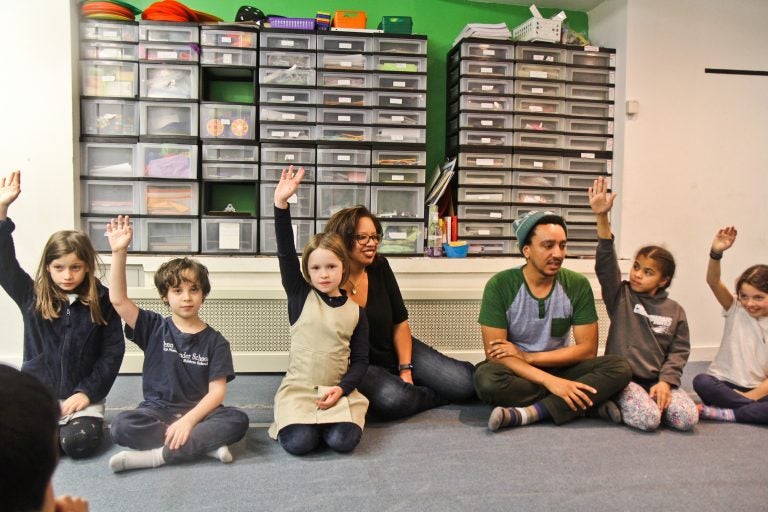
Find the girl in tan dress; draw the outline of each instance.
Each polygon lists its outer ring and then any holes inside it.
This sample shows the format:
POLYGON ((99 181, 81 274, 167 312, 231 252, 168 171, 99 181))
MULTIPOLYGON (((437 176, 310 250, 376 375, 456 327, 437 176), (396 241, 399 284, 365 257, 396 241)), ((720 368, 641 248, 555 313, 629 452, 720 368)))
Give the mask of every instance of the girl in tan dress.
POLYGON ((321 441, 338 452, 352 451, 361 439, 369 401, 356 389, 368 367, 368 327, 364 310, 348 298, 339 286, 346 281, 349 270, 348 256, 341 238, 334 234, 317 234, 304 249, 300 266, 296 256, 288 201, 296 193, 304 174, 303 168, 295 172, 292 168, 283 171, 274 195, 275 228, 282 283, 287 295, 291 336, 288 370, 275 396, 274 417, 269 433, 288 452, 297 455, 307 453, 320 445, 321 441))

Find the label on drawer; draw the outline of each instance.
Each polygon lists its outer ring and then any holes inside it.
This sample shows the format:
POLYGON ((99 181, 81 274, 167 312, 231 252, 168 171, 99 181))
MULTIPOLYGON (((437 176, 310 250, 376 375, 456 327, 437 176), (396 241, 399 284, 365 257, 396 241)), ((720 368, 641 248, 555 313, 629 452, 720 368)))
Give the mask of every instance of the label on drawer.
POLYGON ((401 62, 399 62, 394 64, 397 69, 406 69, 407 67, 407 63, 401 62))
POLYGON ((590 159, 594 159, 595 158, 595 154, 593 153, 581 153, 580 156, 582 158, 590 159))
POLYGON ((402 105, 403 101, 402 98, 389 98, 389 103, 392 104, 402 105))
POLYGON ((101 77, 102 81, 107 82, 112 82, 116 80, 116 77, 112 75, 106 75, 101 77))
POLYGON ((406 85, 407 85, 405 81, 394 81, 392 85, 394 86, 392 87, 406 87, 406 85))
POLYGON ((351 84, 351 80, 349 79, 338 79, 337 81, 337 85, 342 86, 348 86, 351 84))
POLYGON ((489 212, 489 217, 492 218, 502 218, 502 213, 498 212, 489 212))
POLYGON ((287 154, 284 156, 284 160, 287 161, 294 161, 295 159, 295 155, 293 154, 287 154))
POLYGON ((282 97, 281 95, 281 100, 285 102, 291 102, 295 101, 295 96, 291 95, 283 95, 282 97))
POLYGON ((391 117, 391 121, 394 122, 404 122, 405 120, 405 116, 399 115, 394 115, 391 117))
POLYGON ((541 78, 546 79, 548 76, 547 72, 543 71, 530 71, 529 76, 532 78, 541 78))
POLYGON ((403 231, 404 232, 389 231, 387 235, 390 239, 395 240, 403 240, 407 238, 408 234, 407 232, 403 231))
POLYGON ((290 138, 297 138, 301 136, 301 132, 299 131, 290 131, 289 130, 288 135, 290 138))
POLYGON ((240 224, 232 223, 219 223, 219 233, 218 248, 221 250, 240 250, 240 224))
POLYGON ((494 56, 496 55, 496 51, 491 49, 485 49, 482 51, 482 55, 485 56, 494 56))
POLYGON ((105 48, 101 48, 98 52, 98 57, 105 59, 120 59, 121 55, 121 51, 119 49, 105 48))
POLYGON ((221 118, 220 121, 222 124, 223 125, 229 125, 231 124, 231 120, 226 118, 221 118))
POLYGON ((352 49, 352 44, 348 42, 340 42, 337 46, 341 49, 352 49))
POLYGON ((390 140, 395 141, 403 141, 404 139, 404 135, 400 134, 391 134, 390 136, 390 140))
POLYGON ((340 122, 351 122, 351 116, 347 115, 338 115, 337 117, 337 121, 340 122))
POLYGON ((222 63, 225 64, 232 64, 233 60, 233 55, 231 54, 222 54, 222 63))
POLYGON ((343 103, 352 103, 352 98, 350 97, 339 97, 338 99, 338 103, 342 104, 343 103))
POLYGON ((351 161, 351 156, 349 155, 337 155, 337 161, 351 161))
POLYGON ((528 110, 532 112, 543 112, 543 107, 538 105, 529 105, 529 106, 528 110))
POLYGON ((285 137, 285 132, 281 130, 280 131, 274 130, 270 132, 270 135, 273 137, 278 137, 280 138, 285 137))
POLYGON ((296 43, 292 40, 289 39, 285 40, 280 40, 279 44, 281 45, 279 46, 289 47, 293 47, 295 44, 296 43))
POLYGON ((230 43, 232 42, 232 38, 229 36, 222 36, 221 38, 221 42, 224 43, 230 43))
POLYGON ((391 175, 390 178, 393 181, 403 181, 405 180, 405 176, 403 175, 391 175))
POLYGON ((480 108, 485 109, 492 109, 494 108, 494 104, 493 103, 485 102, 481 102, 480 104, 480 108))
POLYGON ((482 126, 486 126, 488 127, 493 126, 493 121, 491 120, 480 120, 480 125, 482 126))
POLYGON ((489 236, 491 233, 489 229, 478 229, 478 231, 477 231, 479 236, 489 236))
POLYGON ((537 61, 543 61, 544 59, 544 55, 540 54, 534 54, 532 60, 537 61))
POLYGON ((481 84, 481 90, 484 91, 492 91, 494 90, 494 86, 492 85, 483 84, 482 86, 481 84))
POLYGON ((586 46, 584 46, 583 49, 586 52, 599 52, 599 48, 598 46, 588 45, 586 46))
POLYGON ((101 33, 101 37, 105 39, 115 39, 119 38, 119 32, 115 30, 102 30, 101 33))
POLYGON ((344 67, 351 68, 352 66, 353 65, 351 61, 340 61, 339 64, 340 67, 344 67))
POLYGON ((531 93, 534 94, 543 94, 544 92, 544 88, 542 87, 532 87, 531 89, 531 93))
POLYGON ((296 117, 297 116, 293 113, 282 113, 281 115, 281 119, 286 120, 294 120, 296 117))
POLYGON ((544 166, 544 162, 540 161, 533 161, 533 167, 536 168, 543 168, 544 166))
POLYGON ((475 162, 477 166, 494 166, 495 164, 495 160, 491 158, 477 158, 475 162))
POLYGON ((156 55, 158 59, 163 60, 176 60, 178 57, 178 52, 172 51, 158 51, 156 55))
POLYGON ((491 138, 489 137, 481 137, 480 139, 481 143, 486 144, 491 144, 491 138))
POLYGON ((491 67, 481 67, 480 69, 480 73, 489 74, 493 73, 493 68, 491 67))

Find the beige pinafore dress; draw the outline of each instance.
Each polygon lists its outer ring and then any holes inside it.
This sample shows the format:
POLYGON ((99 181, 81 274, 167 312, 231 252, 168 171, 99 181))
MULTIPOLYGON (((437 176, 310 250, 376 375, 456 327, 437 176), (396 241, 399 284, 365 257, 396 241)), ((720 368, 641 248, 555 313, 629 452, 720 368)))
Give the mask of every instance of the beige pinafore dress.
POLYGON ((291 341, 288 370, 275 396, 274 411, 274 420, 269 429, 269 434, 274 440, 282 427, 293 424, 320 424, 344 422, 352 422, 363 428, 369 400, 356 390, 346 396, 342 396, 334 406, 325 410, 318 409, 316 402, 330 387, 338 385, 348 368, 350 353, 350 338, 359 320, 359 305, 348 299, 343 306, 334 308, 327 305, 313 289, 308 295, 300 316, 291 329, 291 341))

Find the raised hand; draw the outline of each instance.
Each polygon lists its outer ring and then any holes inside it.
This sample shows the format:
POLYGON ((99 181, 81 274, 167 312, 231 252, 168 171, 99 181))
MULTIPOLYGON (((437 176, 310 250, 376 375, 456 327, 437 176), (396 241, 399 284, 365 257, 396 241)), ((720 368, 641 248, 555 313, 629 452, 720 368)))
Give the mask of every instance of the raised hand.
POLYGON ((304 169, 300 167, 298 171, 294 171, 294 167, 291 165, 287 170, 283 168, 280 180, 275 190, 274 197, 274 202, 277 207, 283 209, 288 208, 288 201, 297 191, 305 173, 304 169))
POLYGON ((608 180, 604 177, 600 177, 594 181, 593 186, 588 188, 589 201, 592 209, 596 214, 605 214, 609 212, 612 207, 617 194, 609 191, 608 180))
POLYGON ((733 226, 727 226, 718 230, 712 242, 711 250, 717 253, 721 253, 729 249, 735 242, 737 235, 737 229, 733 226))
POLYGON ((4 220, 7 215, 8 206, 13 203, 20 193, 20 171, 16 170, 11 173, 8 178, 4 177, 0 178, 0 220, 4 220))
POLYGON ((129 216, 124 216, 120 215, 117 219, 112 218, 106 226, 106 232, 112 252, 118 252, 127 250, 131 242, 133 234, 132 227, 129 216))

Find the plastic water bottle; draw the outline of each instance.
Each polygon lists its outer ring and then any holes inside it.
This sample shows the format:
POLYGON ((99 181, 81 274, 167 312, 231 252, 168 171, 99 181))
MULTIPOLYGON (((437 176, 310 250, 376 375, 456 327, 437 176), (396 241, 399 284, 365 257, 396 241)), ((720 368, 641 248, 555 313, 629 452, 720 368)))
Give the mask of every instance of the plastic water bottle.
POLYGON ((439 213, 438 215, 437 205, 431 205, 429 211, 429 222, 427 232, 427 250, 426 255, 430 257, 442 257, 442 233, 439 224, 439 213))

